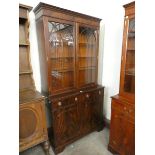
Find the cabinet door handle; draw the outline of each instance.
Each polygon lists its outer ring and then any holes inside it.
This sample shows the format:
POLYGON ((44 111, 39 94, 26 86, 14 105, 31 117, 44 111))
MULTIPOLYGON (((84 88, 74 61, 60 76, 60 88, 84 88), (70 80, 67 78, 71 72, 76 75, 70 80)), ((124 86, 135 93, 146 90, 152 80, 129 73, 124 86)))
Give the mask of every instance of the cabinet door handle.
POLYGON ((81 93, 84 91, 80 90, 80 94, 81 93))
POLYGON ((101 95, 101 91, 99 91, 99 95, 101 95))
POLYGON ((118 118, 118 115, 116 114, 113 116, 116 118, 118 118))
POLYGON ((87 94, 86 97, 89 98, 89 94, 87 94))
POLYGON ((129 109, 129 113, 133 112, 131 111, 133 110, 129 109))
POLYGON ((126 106, 125 108, 124 106, 124 110, 127 110, 126 106))
POLYGON ((61 106, 62 104, 62 102, 60 100, 58 103, 58 106, 61 106))
POLYGON ((116 144, 116 141, 113 140, 112 143, 115 144, 116 144))
POLYGON ((75 101, 79 100, 77 99, 79 98, 75 97, 75 101))

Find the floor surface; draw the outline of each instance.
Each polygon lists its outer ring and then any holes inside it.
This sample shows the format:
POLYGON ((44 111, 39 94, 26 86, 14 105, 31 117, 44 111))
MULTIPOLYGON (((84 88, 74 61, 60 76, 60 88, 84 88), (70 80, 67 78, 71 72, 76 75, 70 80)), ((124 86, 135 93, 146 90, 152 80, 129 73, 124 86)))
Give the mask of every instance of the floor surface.
MULTIPOLYGON (((107 149, 107 147, 109 139, 109 131, 106 127, 105 129, 99 132, 94 132, 86 136, 71 144, 67 146, 63 152, 57 155, 113 155, 107 149)), ((45 155, 45 154, 41 146, 42 145, 38 145, 25 151, 19 154, 22 155, 45 155)), ((50 155, 54 155, 52 148, 50 146, 50 155)))

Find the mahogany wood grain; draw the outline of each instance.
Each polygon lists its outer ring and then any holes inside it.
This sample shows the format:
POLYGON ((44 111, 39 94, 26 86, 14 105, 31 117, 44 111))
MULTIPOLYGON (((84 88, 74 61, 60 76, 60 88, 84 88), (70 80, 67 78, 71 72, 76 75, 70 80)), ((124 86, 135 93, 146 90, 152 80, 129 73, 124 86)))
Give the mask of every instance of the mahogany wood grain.
POLYGON ((29 148, 41 143, 44 143, 44 149, 47 155, 49 155, 49 146, 47 129, 46 125, 45 110, 45 98, 38 92, 36 90, 33 77, 33 73, 30 61, 30 53, 29 32, 29 21, 28 14, 32 7, 20 4, 19 7, 19 152, 21 152, 29 148))
POLYGON ((48 97, 51 113, 51 128, 48 130, 51 143, 56 154, 62 152, 65 147, 69 144, 89 133, 93 131, 98 131, 102 130, 104 126, 103 115, 103 105, 104 87, 97 85, 98 67, 98 59, 99 27, 101 19, 82 14, 50 5, 43 3, 39 3, 37 7, 34 10, 36 21, 37 34, 39 51, 42 92, 42 93, 48 97), (72 40, 68 41, 70 37, 72 40))
POLYGON ((112 97, 111 112, 110 133, 110 135, 108 149, 112 152, 116 154, 123 155, 135 155, 135 79, 135 47, 135 31, 134 27, 135 23, 135 2, 126 5, 124 5, 125 10, 124 29, 123 37, 122 56, 121 64, 120 81, 120 90, 118 95, 112 97), (131 19, 133 23, 132 28, 134 29, 130 29, 130 25, 131 19))

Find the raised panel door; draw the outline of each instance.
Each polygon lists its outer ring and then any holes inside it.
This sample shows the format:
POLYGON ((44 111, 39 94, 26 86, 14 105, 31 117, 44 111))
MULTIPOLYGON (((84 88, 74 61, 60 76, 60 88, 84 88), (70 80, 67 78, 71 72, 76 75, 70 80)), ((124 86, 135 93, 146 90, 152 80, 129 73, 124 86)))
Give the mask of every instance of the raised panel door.
POLYGON ((79 122, 80 125, 79 130, 80 134, 84 134, 90 131, 91 127, 91 115, 92 117, 91 112, 91 104, 90 106, 91 102, 87 98, 86 96, 89 94, 83 94, 79 95, 79 101, 77 106, 78 110, 78 114, 79 122))
POLYGON ((60 144, 64 143, 77 136, 77 132, 79 128, 78 125, 79 125, 77 117, 77 107, 76 105, 72 105, 72 106, 61 108, 60 109, 55 111, 54 114, 55 129, 53 130, 55 130, 56 144, 60 144))
POLYGON ((115 150, 119 153, 122 152, 122 148, 124 135, 125 134, 124 129, 124 127, 126 124, 123 118, 124 116, 125 115, 121 112, 116 110, 117 109, 112 109, 111 123, 110 126, 110 144, 114 150, 115 150))
POLYGON ((91 103, 92 115, 92 117, 91 124, 93 128, 99 127, 99 125, 102 125, 102 127, 105 125, 101 123, 103 123, 103 90, 98 90, 96 91, 95 91, 92 93, 93 99, 91 103))
POLYGON ((126 120, 126 123, 124 127, 125 133, 123 138, 122 153, 124 155, 135 155, 135 129, 133 121, 127 120, 126 118, 125 122, 126 120))

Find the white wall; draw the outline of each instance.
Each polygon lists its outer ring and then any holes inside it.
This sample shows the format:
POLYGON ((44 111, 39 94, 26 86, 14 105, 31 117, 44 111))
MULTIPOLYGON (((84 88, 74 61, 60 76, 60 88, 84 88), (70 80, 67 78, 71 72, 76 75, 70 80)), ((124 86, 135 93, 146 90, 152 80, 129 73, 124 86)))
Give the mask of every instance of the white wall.
MULTIPOLYGON (((98 79, 99 83, 105 86, 104 110, 104 113, 107 119, 110 119, 111 109, 111 101, 110 97, 116 94, 118 94, 119 90, 120 67, 121 58, 122 40, 123 32, 123 28, 124 10, 122 6, 123 5, 132 1, 133 0, 119 0, 115 1, 111 0, 91 0, 87 1, 81 0, 65 0, 41 0, 43 2, 60 7, 71 10, 90 15, 103 19, 101 22, 100 36, 99 59, 99 77, 98 79)), ((36 34, 35 21, 35 16, 32 10, 30 13, 30 39, 31 61, 33 69, 34 74, 34 78, 37 90, 41 91, 40 78, 39 59, 38 54, 38 50, 36 34)), ((34 8, 41 1, 37 0, 19 0, 19 2, 23 4, 32 6, 34 8)))

